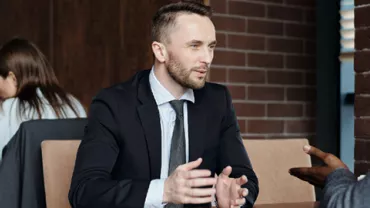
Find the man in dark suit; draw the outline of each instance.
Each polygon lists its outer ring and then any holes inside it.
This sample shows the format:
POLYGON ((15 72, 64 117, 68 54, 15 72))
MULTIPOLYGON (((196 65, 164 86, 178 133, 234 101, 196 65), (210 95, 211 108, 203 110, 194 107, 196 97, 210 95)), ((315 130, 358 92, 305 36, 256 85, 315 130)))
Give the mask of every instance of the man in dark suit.
POLYGON ((183 1, 167 5, 159 9, 153 19, 152 33, 153 37, 152 49, 155 56, 155 63, 151 70, 145 70, 135 75, 131 80, 103 90, 96 96, 91 104, 85 136, 78 151, 69 197, 71 204, 74 208, 87 207, 91 208, 98 207, 122 208, 127 207, 181 207, 193 205, 206 207, 216 202, 219 207, 252 207, 258 195, 258 182, 241 139, 236 117, 232 104, 231 97, 226 87, 216 84, 206 83, 206 76, 213 58, 214 49, 216 45, 215 28, 210 18, 211 8, 202 4, 183 1))
POLYGON ((363 180, 358 181, 355 176, 340 159, 333 155, 322 151, 312 146, 305 146, 303 151, 323 161, 326 165, 313 167, 296 167, 290 169, 290 174, 296 177, 320 188, 323 188, 323 197, 320 203, 320 207, 325 208, 368 208, 370 204, 370 172, 363 180))

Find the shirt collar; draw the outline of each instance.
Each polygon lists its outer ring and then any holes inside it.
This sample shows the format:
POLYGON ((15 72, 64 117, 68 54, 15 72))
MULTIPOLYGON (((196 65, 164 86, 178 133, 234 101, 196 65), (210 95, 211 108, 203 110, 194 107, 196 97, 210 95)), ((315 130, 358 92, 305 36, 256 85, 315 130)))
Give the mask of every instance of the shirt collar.
MULTIPOLYGON (((156 102, 158 106, 169 102, 176 99, 159 81, 156 77, 154 71, 154 66, 153 66, 150 73, 149 78, 149 80, 150 86, 156 102)), ((180 98, 180 100, 186 100, 194 103, 195 101, 194 93, 192 89, 188 88, 185 92, 180 98)))

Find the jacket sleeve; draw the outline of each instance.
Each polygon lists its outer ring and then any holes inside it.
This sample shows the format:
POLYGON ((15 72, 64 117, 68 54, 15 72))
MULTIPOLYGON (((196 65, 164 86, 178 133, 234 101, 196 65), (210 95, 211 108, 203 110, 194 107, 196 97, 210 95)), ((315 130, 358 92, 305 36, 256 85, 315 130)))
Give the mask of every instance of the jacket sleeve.
POLYGON ((323 198, 320 203, 320 207, 331 208, 364 208, 369 207, 370 201, 369 194, 370 196, 370 173, 361 181, 357 181, 356 177, 349 170, 341 168, 336 170, 328 176, 323 192, 323 198))
POLYGON ((120 150, 117 144, 118 132, 118 126, 116 117, 118 109, 118 104, 113 94, 102 91, 93 101, 89 112, 88 123, 85 130, 85 135, 80 145, 77 155, 76 162, 69 194, 69 200, 73 208, 95 208, 108 207, 112 208, 133 207, 144 207, 145 200, 150 181, 144 180, 134 180, 128 179, 119 181, 112 179, 111 174, 120 150))
POLYGON ((237 120, 235 112, 233 107, 231 98, 230 94, 225 87, 226 107, 225 114, 223 118, 221 130, 220 153, 220 168, 219 172, 221 172, 226 166, 230 165, 232 168, 231 178, 237 178, 243 175, 247 177, 248 181, 243 187, 248 189, 248 194, 246 197, 246 204, 243 206, 247 208, 252 208, 254 203, 257 198, 259 190, 258 183, 258 179, 253 169, 249 158, 241 138, 240 131, 237 120))

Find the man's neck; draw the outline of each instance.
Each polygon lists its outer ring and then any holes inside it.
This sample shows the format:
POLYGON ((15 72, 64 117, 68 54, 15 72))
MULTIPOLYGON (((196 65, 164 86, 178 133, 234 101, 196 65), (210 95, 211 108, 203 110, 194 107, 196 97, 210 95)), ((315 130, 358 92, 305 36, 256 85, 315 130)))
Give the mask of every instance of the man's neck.
POLYGON ((188 89, 183 87, 175 81, 168 73, 164 65, 155 65, 154 68, 154 72, 155 76, 157 79, 162 85, 164 87, 177 99, 181 99, 180 98, 186 91, 188 89))

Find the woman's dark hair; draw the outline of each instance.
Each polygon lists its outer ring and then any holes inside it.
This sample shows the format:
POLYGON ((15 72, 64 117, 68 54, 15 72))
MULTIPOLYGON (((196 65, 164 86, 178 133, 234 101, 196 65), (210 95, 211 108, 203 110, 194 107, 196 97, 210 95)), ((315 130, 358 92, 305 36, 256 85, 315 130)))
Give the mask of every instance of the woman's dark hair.
POLYGON ((26 39, 14 38, 4 44, 0 49, 0 74, 4 79, 8 76, 10 72, 14 73, 17 81, 17 91, 15 97, 19 99, 19 116, 25 115, 26 110, 26 106, 32 109, 36 110, 39 118, 41 118, 43 107, 42 99, 38 96, 37 92, 38 88, 52 107, 58 118, 64 117, 65 113, 65 105, 69 106, 76 115, 79 116, 75 106, 73 104, 72 100, 59 84, 52 67, 44 55, 36 45, 26 39))

